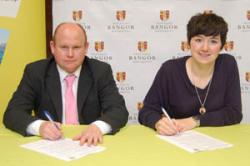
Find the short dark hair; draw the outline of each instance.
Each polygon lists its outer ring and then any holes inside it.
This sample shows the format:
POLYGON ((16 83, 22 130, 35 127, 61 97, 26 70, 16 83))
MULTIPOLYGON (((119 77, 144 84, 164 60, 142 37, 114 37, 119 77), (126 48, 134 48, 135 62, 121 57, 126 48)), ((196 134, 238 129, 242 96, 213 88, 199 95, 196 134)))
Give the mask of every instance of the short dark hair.
POLYGON ((56 35, 58 31, 58 30, 62 25, 67 24, 75 24, 76 25, 83 31, 85 39, 85 43, 87 43, 88 42, 87 37, 86 31, 85 30, 81 24, 77 23, 63 22, 64 23, 60 23, 56 28, 54 32, 52 40, 55 42, 56 35))
POLYGON ((213 36, 221 35, 220 36, 221 42, 222 44, 221 49, 222 49, 226 41, 226 38, 228 30, 228 25, 224 19, 220 16, 217 15, 213 13, 207 13, 203 12, 205 13, 199 13, 193 16, 192 16, 187 25, 187 36, 188 42, 190 45, 191 38, 198 35, 213 36))

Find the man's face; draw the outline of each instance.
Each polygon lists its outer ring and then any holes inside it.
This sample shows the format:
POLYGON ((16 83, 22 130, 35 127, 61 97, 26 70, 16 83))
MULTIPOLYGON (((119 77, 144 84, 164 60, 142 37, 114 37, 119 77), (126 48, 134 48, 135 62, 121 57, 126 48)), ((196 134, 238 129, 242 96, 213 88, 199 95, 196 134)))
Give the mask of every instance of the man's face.
POLYGON ((63 24, 65 25, 61 25, 57 31, 54 41, 51 41, 50 46, 56 62, 62 69, 69 73, 73 73, 83 62, 87 53, 88 48, 88 44, 86 41, 84 33, 81 28, 74 24, 63 24))

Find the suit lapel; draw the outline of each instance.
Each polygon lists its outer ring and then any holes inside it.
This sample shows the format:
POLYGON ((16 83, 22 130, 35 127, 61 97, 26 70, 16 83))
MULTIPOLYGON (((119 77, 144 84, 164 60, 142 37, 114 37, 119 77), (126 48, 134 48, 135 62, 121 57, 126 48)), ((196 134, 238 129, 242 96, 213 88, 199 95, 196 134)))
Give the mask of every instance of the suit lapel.
POLYGON ((89 67, 88 67, 85 62, 85 65, 83 65, 81 71, 78 84, 77 100, 77 104, 78 110, 79 120, 82 121, 81 116, 81 114, 82 108, 85 102, 89 92, 90 88, 92 87, 93 81, 89 67))
POLYGON ((57 116, 59 121, 62 122, 62 102, 61 89, 61 85, 58 71, 57 70, 56 65, 53 61, 51 65, 51 66, 48 71, 47 75, 46 84, 48 91, 48 93, 51 98, 53 103, 56 110, 57 116))

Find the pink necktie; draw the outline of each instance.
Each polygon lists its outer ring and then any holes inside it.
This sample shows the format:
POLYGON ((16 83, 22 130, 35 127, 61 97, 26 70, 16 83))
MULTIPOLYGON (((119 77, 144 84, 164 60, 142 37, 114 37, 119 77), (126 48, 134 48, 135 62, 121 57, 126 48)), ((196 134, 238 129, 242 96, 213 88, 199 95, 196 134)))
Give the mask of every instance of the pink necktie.
POLYGON ((74 125, 78 124, 78 118, 77 107, 76 100, 73 93, 73 83, 76 77, 75 75, 69 75, 65 77, 66 84, 65 101, 65 119, 66 124, 74 124, 74 125))

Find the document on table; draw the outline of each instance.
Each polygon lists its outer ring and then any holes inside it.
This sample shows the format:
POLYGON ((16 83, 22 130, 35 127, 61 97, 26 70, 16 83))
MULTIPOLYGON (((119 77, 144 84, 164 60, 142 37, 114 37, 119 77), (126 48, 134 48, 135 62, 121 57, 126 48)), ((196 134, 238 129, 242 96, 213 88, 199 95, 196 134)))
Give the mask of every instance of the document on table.
POLYGON ((217 149, 224 148, 232 147, 233 145, 217 139, 204 134, 200 133, 199 132, 190 130, 191 131, 182 132, 178 134, 173 136, 168 136, 158 135, 156 136, 163 140, 173 144, 188 151, 192 153, 203 151, 209 151, 217 149))
POLYGON ((68 138, 64 138, 56 141, 45 140, 41 140, 21 145, 21 147, 25 148, 51 156, 55 157, 62 160, 69 161, 73 160, 78 159, 89 154, 91 154, 103 151, 104 149, 105 151, 105 147, 99 146, 92 146, 88 147, 87 145, 80 146, 79 143, 79 141, 72 141, 74 140, 68 138))

